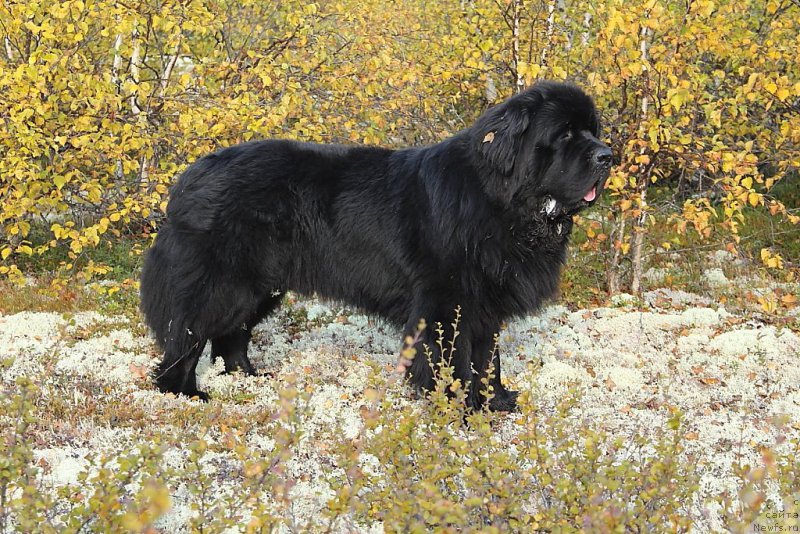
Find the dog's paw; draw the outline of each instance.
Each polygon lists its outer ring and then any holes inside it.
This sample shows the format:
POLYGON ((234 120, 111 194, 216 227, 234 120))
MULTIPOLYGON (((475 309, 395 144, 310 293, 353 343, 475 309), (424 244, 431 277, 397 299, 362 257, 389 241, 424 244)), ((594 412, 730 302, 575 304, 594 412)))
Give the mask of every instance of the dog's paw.
POLYGON ((188 391, 182 391, 177 393, 170 391, 161 391, 164 393, 171 395, 175 395, 179 397, 184 397, 190 400, 198 400, 204 402, 208 402, 210 398, 207 393, 199 390, 190 390, 188 391))
POLYGON ((191 399, 195 399, 199 400, 203 402, 208 402, 210 398, 208 394, 199 390, 195 390, 190 392, 184 392, 183 394, 191 399))
POLYGON ((517 400, 519 393, 518 391, 503 390, 494 396, 489 402, 488 406, 491 411, 500 412, 509 412, 516 411, 517 407, 517 400))

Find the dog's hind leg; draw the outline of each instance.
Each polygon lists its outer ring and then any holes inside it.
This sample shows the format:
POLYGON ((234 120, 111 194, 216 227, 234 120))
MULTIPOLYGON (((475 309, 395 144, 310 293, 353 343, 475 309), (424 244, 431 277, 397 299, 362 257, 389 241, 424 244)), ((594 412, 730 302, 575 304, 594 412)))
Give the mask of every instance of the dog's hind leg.
POLYGON ((208 400, 208 395, 198 390, 196 380, 196 366, 208 339, 186 328, 176 329, 167 336, 164 357, 154 372, 155 381, 160 391, 181 394, 191 397, 195 396, 203 400, 208 400))
POLYGON ((254 375, 255 373, 253 366, 247 356, 247 350, 251 335, 251 330, 246 325, 242 325, 240 328, 226 335, 218 337, 212 339, 212 361, 219 357, 223 358, 225 365, 225 373, 232 373, 236 371, 240 371, 248 375, 254 375))
POLYGON ((248 321, 229 333, 212 338, 212 362, 218 357, 222 357, 225 363, 225 373, 231 373, 237 371, 241 371, 248 375, 254 375, 255 371, 248 357, 247 352, 252 330, 261 320, 267 316, 277 307, 281 300, 281 294, 274 294, 262 300, 257 310, 248 321))
POLYGON ((434 369, 437 358, 433 351, 436 349, 431 332, 435 326, 428 325, 424 331, 416 330, 421 319, 426 319, 422 313, 413 315, 408 321, 404 330, 404 346, 410 338, 417 340, 413 347, 416 353, 410 365, 406 370, 407 378, 418 393, 424 393, 433 390, 435 386, 434 369))

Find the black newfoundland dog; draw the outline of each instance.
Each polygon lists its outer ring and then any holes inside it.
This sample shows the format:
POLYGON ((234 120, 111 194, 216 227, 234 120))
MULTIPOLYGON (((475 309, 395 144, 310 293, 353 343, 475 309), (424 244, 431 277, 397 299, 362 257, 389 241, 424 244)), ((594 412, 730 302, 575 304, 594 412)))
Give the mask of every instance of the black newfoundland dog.
POLYGON ((433 353, 433 369, 421 346, 436 348, 433 324, 442 324, 445 340, 451 340, 454 311, 460 305, 462 318, 451 361, 457 378, 468 387, 468 405, 476 409, 485 403, 481 383, 493 363, 491 410, 514 409, 516 394, 501 385, 499 357, 493 350, 494 338, 504 320, 533 312, 556 293, 574 215, 600 196, 611 166, 612 152, 598 137, 598 119, 592 100, 574 85, 544 81, 486 111, 473 126, 436 145, 397 151, 369 146, 320 145, 283 140, 271 140, 241 144, 208 155, 187 168, 171 191, 166 220, 146 257, 141 282, 141 308, 165 355, 154 374, 159 390, 207 399, 196 387, 195 367, 207 341, 211 340, 213 357, 223 357, 226 371, 255 372, 246 354, 252 328, 277 307, 288 289, 344 302, 397 323, 411 336, 422 317, 430 327, 419 338, 418 354, 407 371, 413 386, 431 390, 439 354, 433 353))

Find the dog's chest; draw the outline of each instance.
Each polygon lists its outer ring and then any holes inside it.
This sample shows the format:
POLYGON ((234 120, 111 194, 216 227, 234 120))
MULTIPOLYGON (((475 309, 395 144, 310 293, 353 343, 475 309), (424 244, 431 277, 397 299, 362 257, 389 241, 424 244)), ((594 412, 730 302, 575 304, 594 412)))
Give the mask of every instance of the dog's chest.
POLYGON ((571 220, 567 220, 545 225, 541 224, 514 235, 508 234, 504 243, 491 243, 478 255, 477 262, 473 264, 471 280, 482 280, 479 291, 483 296, 483 303, 487 310, 503 316, 511 316, 529 313, 539 308, 543 302, 551 298, 557 293, 561 269, 566 257, 567 238, 572 226, 571 220))

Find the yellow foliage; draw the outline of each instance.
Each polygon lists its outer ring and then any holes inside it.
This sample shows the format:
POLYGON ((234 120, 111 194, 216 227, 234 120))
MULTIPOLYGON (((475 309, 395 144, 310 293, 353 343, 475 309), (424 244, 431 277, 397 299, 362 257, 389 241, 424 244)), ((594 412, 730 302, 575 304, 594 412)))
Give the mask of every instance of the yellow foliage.
POLYGON ((762 248, 760 252, 760 256, 763 264, 769 268, 778 269, 783 269, 784 265, 783 258, 778 254, 774 253, 768 249, 762 248))
POLYGON ((595 94, 609 140, 620 160, 609 181, 616 218, 641 217, 640 190, 669 176, 702 174, 722 189, 722 217, 715 219, 709 206, 693 206, 674 220, 707 236, 720 229, 736 233, 743 208, 767 206, 772 216, 800 220, 765 193, 800 166, 800 115, 795 110, 800 91, 800 65, 796 60, 800 19, 800 7, 792 3, 766 14, 761 0, 725 1, 582 0, 567 3, 476 0, 465 2, 300 1, 138 2, 40 0, 0 3, 0 108, 5 119, 0 134, 0 258, 5 276, 17 276, 16 257, 64 246, 74 255, 132 229, 155 226, 164 214, 169 185, 186 165, 218 147, 268 136, 320 142, 362 142, 393 146, 436 142, 471 123, 484 108, 517 90, 519 81, 529 84, 543 78, 571 79, 595 94), (48 221, 49 233, 30 243, 32 221, 48 221), (518 18, 519 35, 513 37, 513 12, 518 18))

